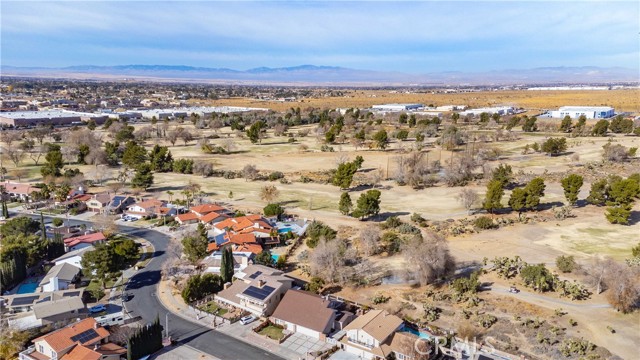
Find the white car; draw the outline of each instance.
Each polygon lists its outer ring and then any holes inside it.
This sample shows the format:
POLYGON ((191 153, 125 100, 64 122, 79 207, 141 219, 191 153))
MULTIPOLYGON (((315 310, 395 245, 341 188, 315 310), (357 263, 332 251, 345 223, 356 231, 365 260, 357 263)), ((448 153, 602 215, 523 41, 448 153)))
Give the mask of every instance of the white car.
POLYGON ((246 325, 256 320, 256 316, 255 318, 253 315, 250 315, 243 317, 240 319, 240 323, 243 325, 246 325))

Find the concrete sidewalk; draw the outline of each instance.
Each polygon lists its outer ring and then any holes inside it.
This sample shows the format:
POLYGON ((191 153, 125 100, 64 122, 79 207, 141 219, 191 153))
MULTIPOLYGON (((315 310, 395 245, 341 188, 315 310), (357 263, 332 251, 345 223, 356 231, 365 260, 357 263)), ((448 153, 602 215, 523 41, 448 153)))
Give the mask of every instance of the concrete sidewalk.
POLYGON ((237 339, 288 359, 298 360, 301 355, 277 343, 255 333, 251 329, 259 323, 255 322, 249 325, 242 325, 238 322, 232 324, 222 323, 218 317, 214 328, 214 316, 202 311, 197 311, 187 305, 176 290, 173 290, 170 284, 165 280, 161 280, 158 286, 157 296, 162 305, 168 309, 172 314, 183 318, 190 321, 197 322, 202 325, 231 336, 237 339))

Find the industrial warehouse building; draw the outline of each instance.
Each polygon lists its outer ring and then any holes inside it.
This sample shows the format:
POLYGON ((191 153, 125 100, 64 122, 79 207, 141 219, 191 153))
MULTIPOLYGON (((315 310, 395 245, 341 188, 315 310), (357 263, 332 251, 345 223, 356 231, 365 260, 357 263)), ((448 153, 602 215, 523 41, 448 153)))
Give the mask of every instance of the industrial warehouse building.
POLYGON ((412 111, 420 109, 424 107, 424 105, 422 104, 385 104, 381 105, 373 105, 371 109, 373 110, 380 111, 392 112, 407 111, 412 111))
POLYGON ((31 127, 39 125, 64 125, 79 124, 93 119, 97 124, 101 124, 107 120, 107 115, 103 114, 98 114, 61 110, 49 110, 47 111, 27 111, 5 112, 0 112, 0 126, 21 128, 22 127, 31 127))
POLYGON ((588 119, 605 119, 613 117, 615 115, 615 111, 613 107, 604 107, 582 106, 567 106, 563 107, 560 107, 559 110, 550 112, 550 118, 563 118, 566 116, 573 118, 578 118, 583 115, 588 119))
POLYGON ((509 115, 515 113, 515 109, 510 106, 503 106, 499 107, 490 107, 471 109, 459 113, 463 116, 469 115, 478 116, 483 113, 492 114, 496 113, 500 115, 509 115))

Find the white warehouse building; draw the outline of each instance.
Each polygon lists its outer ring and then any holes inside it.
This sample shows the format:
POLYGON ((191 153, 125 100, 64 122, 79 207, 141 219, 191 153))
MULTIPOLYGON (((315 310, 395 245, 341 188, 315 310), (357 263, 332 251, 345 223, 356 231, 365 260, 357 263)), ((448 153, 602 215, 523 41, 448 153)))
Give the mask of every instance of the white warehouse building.
POLYGON ((422 108, 425 106, 422 104, 384 104, 382 105, 374 105, 370 108, 373 110, 380 111, 393 112, 408 111, 417 110, 422 108))
POLYGON ((578 118, 582 115, 586 116, 587 119, 604 119, 613 117, 615 114, 614 107, 604 107, 582 106, 567 106, 561 107, 558 110, 550 112, 550 118, 563 118, 566 116, 573 118, 578 118))

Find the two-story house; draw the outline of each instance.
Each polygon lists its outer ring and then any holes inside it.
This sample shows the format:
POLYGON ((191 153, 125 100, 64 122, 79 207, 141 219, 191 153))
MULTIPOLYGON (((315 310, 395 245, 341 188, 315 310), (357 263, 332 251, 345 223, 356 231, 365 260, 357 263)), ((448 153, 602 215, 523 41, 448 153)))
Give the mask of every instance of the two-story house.
POLYGON ((19 354, 19 360, 71 360, 75 359, 92 360, 119 360, 122 355, 126 354, 126 349, 109 342, 109 332, 98 324, 93 318, 89 317, 60 329, 49 333, 33 340, 34 345, 19 354))
POLYGON ((65 290, 69 289, 70 285, 74 283, 79 279, 81 268, 75 266, 65 262, 63 262, 52 267, 39 284, 43 292, 44 291, 52 291, 65 290))
POLYGON ((98 244, 106 242, 106 238, 102 232, 98 232, 94 233, 89 233, 64 239, 64 245, 67 252, 76 250, 87 247, 92 247, 98 244))
POLYGON ((129 196, 115 195, 111 200, 106 209, 110 214, 117 214, 121 213, 129 206, 136 202, 133 197, 129 196))
POLYGON ((94 194, 90 199, 85 202, 88 210, 89 211, 97 213, 103 213, 109 204, 111 200, 111 193, 104 193, 94 194))
POLYGON ((394 333, 402 327, 403 323, 402 319, 383 310, 372 310, 364 314, 359 316, 344 328, 345 334, 340 341, 342 347, 345 351, 358 356, 364 359, 384 359, 389 355, 385 350, 384 344, 391 340, 394 333))
POLYGON ((293 283, 293 279, 284 275, 282 271, 260 265, 250 265, 243 271, 238 272, 234 275, 238 280, 234 282, 231 286, 221 291, 215 296, 215 300, 223 304, 244 310, 258 316, 263 317, 271 315, 288 290, 292 288, 293 283))

